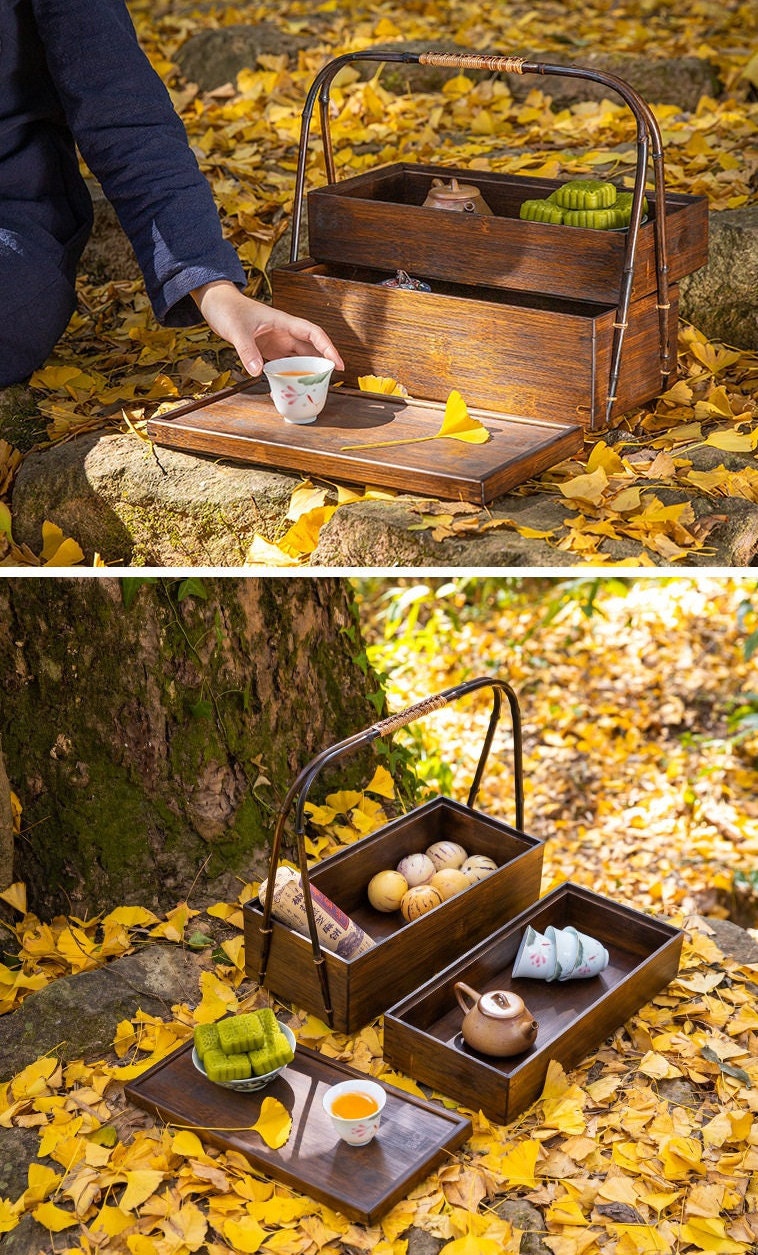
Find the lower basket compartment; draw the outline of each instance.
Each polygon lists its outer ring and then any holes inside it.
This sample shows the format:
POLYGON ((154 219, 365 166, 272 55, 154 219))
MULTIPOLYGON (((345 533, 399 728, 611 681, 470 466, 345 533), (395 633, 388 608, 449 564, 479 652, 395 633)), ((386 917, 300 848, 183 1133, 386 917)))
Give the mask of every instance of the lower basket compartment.
POLYGON ((388 1011, 384 1020, 384 1058, 404 1073, 500 1123, 509 1123, 540 1095, 551 1058, 568 1068, 578 1063, 676 976, 684 934, 670 925, 613 902, 579 886, 566 883, 501 927, 495 934, 388 1011), (461 980, 481 993, 500 989, 519 994, 540 1028, 533 1046, 521 1054, 499 1060, 476 1052, 466 1045, 460 1033, 463 1016, 453 988, 461 980), (572 926, 602 942, 611 956, 608 967, 596 977, 558 982, 513 978, 511 967, 528 924, 541 933, 551 924, 557 928, 572 926))
MULTIPOLYGON (((506 918, 512 918, 539 898, 543 852, 542 842, 472 808, 442 796, 387 825, 312 869, 311 882, 357 923, 377 942, 371 950, 351 959, 323 951, 335 1030, 353 1033, 484 938, 506 918), (395 867, 401 858, 443 839, 455 840, 471 854, 486 854, 499 865, 490 876, 408 924, 398 912, 384 914, 371 908, 366 896, 367 883, 376 872, 395 867)), ((274 919, 270 953, 263 984, 278 996, 323 1018, 326 1012, 310 940, 274 919)), ((244 906, 245 962, 247 976, 258 978, 261 959, 263 913, 257 901, 244 906)))
MULTIPOLYGON (((604 424, 617 307, 483 287, 436 283, 432 293, 382 287, 383 273, 355 267, 321 264, 308 259, 275 270, 272 275, 273 303, 278 307, 321 324, 339 348, 346 364, 345 381, 354 386, 362 375, 392 376, 415 397, 444 401, 453 389, 460 391, 469 405, 542 420, 557 412, 594 430, 604 424)), ((659 324, 656 293, 631 302, 613 414, 621 414, 654 397, 661 390, 659 324)), ((674 285, 670 291, 672 327, 676 325, 679 291, 674 285)))

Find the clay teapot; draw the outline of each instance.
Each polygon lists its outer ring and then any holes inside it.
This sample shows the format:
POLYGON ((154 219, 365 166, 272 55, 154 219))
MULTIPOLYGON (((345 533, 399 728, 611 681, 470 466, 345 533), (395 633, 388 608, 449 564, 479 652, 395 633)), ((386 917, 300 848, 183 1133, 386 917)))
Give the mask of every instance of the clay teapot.
POLYGON ((461 212, 470 214, 491 215, 492 211, 486 203, 477 187, 469 184, 460 184, 456 178, 452 178, 450 183, 445 183, 442 179, 434 178, 424 203, 424 207, 428 207, 461 212))
POLYGON ((480 1053, 500 1057, 505 1057, 523 1052, 535 1042, 539 1026, 518 995, 505 991, 492 991, 481 995, 463 982, 457 982, 454 987, 457 1000, 464 1013, 464 1018, 461 1031, 465 1042, 480 1053))

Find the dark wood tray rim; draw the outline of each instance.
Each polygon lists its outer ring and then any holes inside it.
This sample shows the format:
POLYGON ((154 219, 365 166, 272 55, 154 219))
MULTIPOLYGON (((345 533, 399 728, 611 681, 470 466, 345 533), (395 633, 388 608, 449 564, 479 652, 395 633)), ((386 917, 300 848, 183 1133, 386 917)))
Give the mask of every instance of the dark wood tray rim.
POLYGON ((584 441, 581 424, 520 417, 469 406, 469 412, 491 430, 493 441, 486 445, 461 445, 455 449, 434 450, 434 442, 419 444, 417 439, 439 429, 445 403, 409 398, 394 398, 345 387, 333 389, 320 425, 289 427, 277 417, 266 391, 256 384, 243 384, 148 419, 147 434, 155 443, 199 454, 314 476, 324 481, 376 485, 416 496, 468 501, 481 506, 578 450, 584 441), (361 421, 359 408, 369 406, 390 416, 380 427, 382 440, 398 438, 391 426, 395 411, 402 409, 400 434, 406 438, 411 432, 417 443, 351 451, 341 449, 343 443, 372 442, 371 428, 361 421), (250 415, 234 414, 235 397, 244 405, 246 393, 252 403, 250 415), (354 399, 358 408, 352 426, 344 414, 354 399), (237 420, 247 418, 248 428, 237 420))
MULTIPOLYGON (((552 191, 566 182, 566 178, 552 178, 492 170, 486 170, 443 163, 396 161, 375 166, 332 183, 325 183, 308 191, 307 196, 332 195, 346 194, 355 198, 361 187, 396 178, 409 176, 420 181, 433 177, 447 179, 452 177, 461 178, 477 186, 487 184, 494 186, 539 187, 552 191)), ((704 195, 674 192, 667 188, 665 199, 667 205, 682 207, 707 201, 704 195)), ((647 188, 645 194, 653 208, 656 202, 655 190, 647 188)))
MULTIPOLYGON (((179 1111, 155 1097, 151 1098, 142 1093, 168 1069, 185 1064, 193 1049, 191 1040, 125 1086, 125 1095, 130 1101, 163 1119, 169 1127, 175 1123, 195 1129, 212 1144, 223 1150, 234 1149, 245 1156, 257 1170, 306 1195, 336 1208, 349 1218, 371 1225, 424 1177, 445 1154, 461 1146, 471 1136, 472 1126, 469 1117, 418 1097, 377 1078, 370 1078, 385 1089, 388 1095, 385 1119, 391 1104, 397 1109, 413 1109, 422 1120, 439 1123, 440 1131, 430 1149, 402 1167, 393 1161, 392 1175, 383 1194, 378 1193, 375 1168, 367 1177, 361 1170, 361 1157, 372 1146, 353 1148, 352 1172, 348 1188, 341 1191, 326 1161, 322 1166, 324 1177, 323 1182, 300 1175, 260 1139, 260 1149, 240 1145, 238 1140, 219 1130, 207 1129, 192 1117, 192 1087, 184 1088, 188 1111, 179 1111)), ((363 1078, 364 1074, 345 1063, 298 1044, 294 1061, 288 1067, 320 1083, 332 1084, 342 1080, 363 1078)), ((243 1099, 257 1105, 275 1089, 275 1083, 264 1090, 243 1094, 211 1086, 224 1110, 224 1097, 232 1108, 243 1099)), ((326 1117, 317 1104, 313 1119, 326 1121, 326 1117)), ((195 1070, 190 1063, 193 1075, 201 1085, 210 1086, 195 1070)), ((294 1125, 290 1139, 298 1137, 294 1125)))

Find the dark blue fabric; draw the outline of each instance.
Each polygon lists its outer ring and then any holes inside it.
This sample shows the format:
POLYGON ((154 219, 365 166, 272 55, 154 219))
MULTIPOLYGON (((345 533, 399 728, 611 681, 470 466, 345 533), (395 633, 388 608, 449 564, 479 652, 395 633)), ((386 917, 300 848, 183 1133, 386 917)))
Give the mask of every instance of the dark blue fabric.
MULTIPOLYGON (((27 259, 41 252, 71 285, 92 220, 90 198, 78 168, 75 143, 112 204, 135 250, 157 319, 170 325, 186 325, 201 321, 190 291, 215 279, 229 279, 242 286, 246 277, 234 250, 223 238, 210 187, 200 171, 166 90, 139 46, 124 0, 0 0, 0 277, 18 266, 4 233, 26 240, 32 234, 27 259)), ((22 302, 25 293, 9 291, 4 281, 0 294, 0 315, 22 302)))
POLYGON ((57 256, 53 247, 55 243, 47 233, 28 224, 23 234, 0 227, 0 309, 2 316, 0 327, 0 388, 24 380, 43 364, 63 332, 75 308, 76 298, 73 279, 66 275, 59 245, 57 256))

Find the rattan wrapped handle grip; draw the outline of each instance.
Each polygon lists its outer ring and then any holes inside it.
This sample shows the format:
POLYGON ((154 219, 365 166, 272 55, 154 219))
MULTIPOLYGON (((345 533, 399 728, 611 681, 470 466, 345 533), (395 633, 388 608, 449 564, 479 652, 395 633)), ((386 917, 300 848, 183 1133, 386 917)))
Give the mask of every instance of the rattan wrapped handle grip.
POLYGON ((446 695, 438 694, 427 698, 402 711, 388 717, 373 726, 373 731, 380 737, 389 735, 419 718, 449 704, 446 695))
POLYGON ((419 64, 423 64, 444 67, 475 70, 483 70, 491 72, 505 72, 523 74, 527 58, 503 55, 467 54, 437 53, 429 52, 419 54, 419 64))

